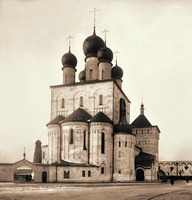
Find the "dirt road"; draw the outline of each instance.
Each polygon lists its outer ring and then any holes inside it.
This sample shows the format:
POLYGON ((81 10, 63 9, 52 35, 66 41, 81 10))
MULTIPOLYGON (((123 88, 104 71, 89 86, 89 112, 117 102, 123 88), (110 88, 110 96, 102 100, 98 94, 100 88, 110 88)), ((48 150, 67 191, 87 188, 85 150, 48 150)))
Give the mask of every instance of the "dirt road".
POLYGON ((175 182, 174 185, 158 183, 129 183, 103 184, 105 183, 97 184, 35 184, 27 184, 5 183, 0 183, 0 200, 56 200, 93 200, 155 200, 185 200, 192 199, 192 184, 183 182, 175 182))

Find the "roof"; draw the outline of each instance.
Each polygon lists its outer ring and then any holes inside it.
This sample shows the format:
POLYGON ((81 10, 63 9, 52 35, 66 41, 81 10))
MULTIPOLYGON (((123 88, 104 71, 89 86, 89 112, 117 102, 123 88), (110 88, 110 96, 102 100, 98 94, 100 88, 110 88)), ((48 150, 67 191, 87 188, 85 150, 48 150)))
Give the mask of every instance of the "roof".
POLYGON ((65 119, 65 117, 61 115, 58 115, 58 116, 50 121, 46 126, 56 124, 58 124, 65 119))
POLYGON ((82 167, 97 167, 99 166, 84 163, 76 163, 70 162, 63 160, 61 160, 61 161, 53 163, 52 165, 59 166, 67 166, 82 167))
POLYGON ((151 168, 151 167, 154 162, 155 158, 156 157, 152 155, 141 151, 138 155, 137 157, 136 155, 135 162, 135 166, 138 167, 140 166, 146 168, 151 168))
POLYGON ((151 123, 149 121, 145 116, 144 114, 140 114, 131 124, 131 127, 140 127, 138 128, 147 127, 152 127, 151 123))
POLYGON ((103 122, 113 124, 112 120, 102 112, 98 112, 95 116, 90 119, 90 122, 103 122))
POLYGON ((87 120, 88 120, 92 117, 89 113, 84 110, 80 108, 79 108, 76 110, 65 119, 61 122, 87 122, 87 120))

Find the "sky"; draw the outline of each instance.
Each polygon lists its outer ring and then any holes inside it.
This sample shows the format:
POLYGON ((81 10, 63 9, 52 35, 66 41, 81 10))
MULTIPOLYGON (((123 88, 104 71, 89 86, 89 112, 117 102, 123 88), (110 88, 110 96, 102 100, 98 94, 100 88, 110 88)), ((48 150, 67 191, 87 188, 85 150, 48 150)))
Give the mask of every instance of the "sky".
POLYGON ((73 38, 71 44, 71 51, 78 59, 76 78, 77 82, 79 72, 84 69, 84 56, 82 46, 85 39, 93 33, 93 14, 89 12, 96 8, 100 10, 96 15, 96 34, 104 39, 102 31, 107 28, 107 45, 113 51, 118 51, 118 65, 124 70, 123 83, 123 89, 131 102, 131 123, 140 113, 140 107, 142 99, 145 107, 145 115, 152 125, 157 125, 161 131, 159 145, 159 160, 163 161, 186 160, 192 160, 191 154, 192 148, 191 118, 192 108, 192 61, 191 57, 192 47, 192 1, 186 0, 83 0, 0 0, 0 116, 0 162, 15 162, 23 158, 24 146, 27 160, 32 161, 36 140, 41 140, 43 144, 47 144, 47 129, 46 124, 50 121, 51 101, 51 91, 49 86, 62 84, 62 70, 61 58, 63 54, 68 52, 68 43, 67 38, 70 34, 73 38))

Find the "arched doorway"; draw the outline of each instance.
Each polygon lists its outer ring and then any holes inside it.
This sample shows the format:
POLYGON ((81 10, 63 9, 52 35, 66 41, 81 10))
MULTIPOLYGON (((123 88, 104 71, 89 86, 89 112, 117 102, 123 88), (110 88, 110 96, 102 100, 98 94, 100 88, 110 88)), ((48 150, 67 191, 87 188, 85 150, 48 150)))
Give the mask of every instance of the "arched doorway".
POLYGON ((45 172, 42 172, 42 182, 45 183, 47 182, 47 172, 43 171, 45 172))
POLYGON ((144 170, 140 169, 138 169, 136 173, 136 181, 144 181, 144 170))
POLYGON ((24 166, 20 166, 22 167, 18 167, 14 172, 14 181, 17 182, 32 182, 34 177, 34 172, 30 167, 24 166))

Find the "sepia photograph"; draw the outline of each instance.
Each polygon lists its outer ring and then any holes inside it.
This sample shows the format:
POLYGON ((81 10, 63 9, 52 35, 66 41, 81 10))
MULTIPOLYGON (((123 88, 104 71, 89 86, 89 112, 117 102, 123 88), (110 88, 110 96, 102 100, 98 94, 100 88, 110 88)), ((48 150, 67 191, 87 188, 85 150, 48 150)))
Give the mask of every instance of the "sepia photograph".
POLYGON ((187 0, 48 0, 0 0, 0 112, 1 116, 0 131, 0 200, 50 200, 54 199, 93 200, 169 200, 192 199, 192 135, 190 126, 192 110, 192 61, 191 57, 192 47, 192 1, 187 0))

